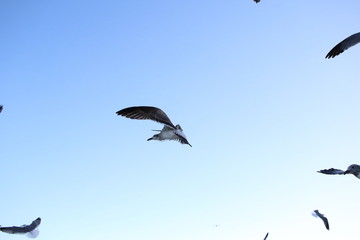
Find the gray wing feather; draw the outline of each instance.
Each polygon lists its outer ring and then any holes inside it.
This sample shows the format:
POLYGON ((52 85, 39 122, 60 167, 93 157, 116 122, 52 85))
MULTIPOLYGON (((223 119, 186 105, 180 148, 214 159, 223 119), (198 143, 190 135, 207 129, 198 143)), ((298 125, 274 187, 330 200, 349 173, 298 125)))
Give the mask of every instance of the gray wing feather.
POLYGON ((267 233, 264 239, 265 240, 266 240, 269 234, 270 233, 267 233))
POLYGON ((360 42, 360 32, 350 36, 339 43, 333 48, 332 48, 326 56, 325 58, 333 58, 338 55, 340 54, 349 48, 355 45, 360 42))
POLYGON ((37 228, 40 224, 41 222, 41 218, 37 218, 37 219, 33 221, 30 225, 23 225, 19 227, 20 226, 4 227, 0 227, 0 231, 5 232, 11 234, 24 234, 32 231, 37 228))
POLYGON ((327 230, 329 230, 329 223, 327 218, 317 210, 313 211, 315 212, 317 216, 318 216, 322 219, 327 230))
POLYGON ((344 174, 344 171, 340 169, 337 169, 332 168, 328 169, 324 169, 317 172, 330 175, 334 175, 338 174, 340 175, 344 174))
POLYGON ((188 141, 186 138, 185 134, 180 130, 176 130, 174 133, 180 138, 176 139, 181 143, 183 144, 187 144, 192 147, 192 146, 188 141))
POLYGON ((160 123, 165 124, 174 129, 176 128, 167 115, 160 109, 155 107, 147 106, 138 106, 134 107, 131 107, 120 110, 115 113, 119 115, 132 119, 140 119, 138 120, 147 119, 152 120, 160 123))

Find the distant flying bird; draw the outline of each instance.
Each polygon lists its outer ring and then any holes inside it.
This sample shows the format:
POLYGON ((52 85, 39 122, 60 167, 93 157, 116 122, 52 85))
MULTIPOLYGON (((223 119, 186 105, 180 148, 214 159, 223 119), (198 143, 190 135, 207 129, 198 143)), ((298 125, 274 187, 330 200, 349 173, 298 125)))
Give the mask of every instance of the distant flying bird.
POLYGON ((0 105, 0 113, 1 113, 3 109, 3 105, 0 105))
POLYGON ((326 56, 325 58, 333 58, 338 55, 340 54, 349 48, 355 45, 360 42, 360 32, 350 36, 339 43, 333 48, 330 51, 326 56))
POLYGON ((264 239, 265 240, 266 240, 269 234, 270 233, 267 233, 264 239))
POLYGON ((116 114, 132 119, 148 119, 164 124, 163 130, 153 130, 161 132, 155 135, 146 141, 153 140, 160 140, 158 141, 167 140, 174 140, 178 141, 183 144, 188 144, 190 147, 191 145, 186 138, 180 125, 174 125, 166 114, 160 109, 155 107, 147 106, 138 106, 134 107, 131 107, 120 110, 116 112, 116 114))
POLYGON ((327 230, 329 230, 329 223, 327 218, 317 210, 313 210, 315 211, 311 214, 315 217, 318 217, 322 219, 327 230))
POLYGON ((346 171, 344 171, 339 169, 329 168, 331 169, 326 169, 318 171, 320 173, 333 175, 337 174, 341 175, 352 174, 356 177, 360 179, 360 166, 356 164, 353 164, 349 166, 346 171))
POLYGON ((259 3, 261 1, 259 0, 254 0, 254 2, 259 3))
POLYGON ((37 229, 41 222, 41 218, 40 217, 35 220, 29 225, 23 225, 19 227, 18 226, 6 227, 1 227, 0 225, 0 231, 11 234, 25 234, 29 237, 31 238, 35 238, 38 236, 39 232, 37 229))

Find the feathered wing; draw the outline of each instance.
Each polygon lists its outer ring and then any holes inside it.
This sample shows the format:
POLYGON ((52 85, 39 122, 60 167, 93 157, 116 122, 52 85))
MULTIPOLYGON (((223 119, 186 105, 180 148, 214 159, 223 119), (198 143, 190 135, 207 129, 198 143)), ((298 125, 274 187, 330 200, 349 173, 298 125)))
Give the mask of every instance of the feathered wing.
POLYGON ((317 172, 330 175, 334 175, 338 174, 339 175, 343 175, 344 173, 344 171, 340 169, 329 168, 331 169, 326 169, 320 170, 317 172))
MULTIPOLYGON (((0 231, 5 232, 11 234, 26 234, 32 232, 39 226, 41 222, 41 218, 37 218, 37 219, 33 221, 30 225, 23 225, 19 227, 20 226, 4 227, 0 227, 0 231)), ((36 233, 33 234, 36 235, 36 233)))
POLYGON ((329 223, 327 218, 326 217, 322 217, 322 219, 324 223, 327 230, 329 230, 329 223))
POLYGON ((314 210, 314 213, 320 218, 321 218, 324 223, 325 226, 328 231, 329 229, 329 223, 327 218, 317 210, 314 210))
POLYGON ((166 114, 160 109, 155 107, 147 106, 138 106, 134 107, 131 107, 120 110, 115 113, 119 115, 132 119, 140 119, 138 120, 144 119, 148 119, 167 125, 172 128, 175 129, 174 125, 166 114))
POLYGON ((266 240, 269 234, 270 233, 267 233, 264 239, 265 240, 266 240))
POLYGON ((174 133, 179 137, 178 140, 180 142, 183 144, 187 144, 192 147, 192 146, 188 141, 185 135, 181 130, 177 129, 174 133))
POLYGON ((350 36, 339 43, 333 48, 332 48, 326 56, 325 58, 333 58, 338 55, 340 54, 349 48, 355 45, 360 42, 360 32, 350 36))
POLYGON ((41 222, 41 218, 40 217, 36 219, 29 225, 27 226, 26 227, 28 231, 29 232, 33 231, 39 226, 41 222))

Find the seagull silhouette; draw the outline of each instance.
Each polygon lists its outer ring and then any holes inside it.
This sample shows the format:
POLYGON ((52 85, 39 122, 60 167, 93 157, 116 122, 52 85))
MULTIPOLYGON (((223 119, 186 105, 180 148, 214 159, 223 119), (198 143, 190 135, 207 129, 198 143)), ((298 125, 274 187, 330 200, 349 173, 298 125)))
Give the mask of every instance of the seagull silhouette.
POLYGON ((137 119, 141 120, 146 119, 152 120, 164 124, 163 130, 153 130, 161 133, 156 134, 152 137, 148 139, 148 141, 153 140, 160 140, 158 141, 167 140, 174 140, 178 141, 183 144, 187 144, 191 146, 186 137, 180 125, 174 125, 166 114, 160 109, 155 107, 147 106, 138 106, 134 107, 131 107, 120 110, 116 112, 116 114, 132 119, 137 119))
POLYGON ((329 230, 329 226, 328 219, 322 214, 317 210, 313 210, 315 211, 311 214, 315 217, 318 217, 322 219, 327 230, 329 230))
POLYGON ((40 217, 36 219, 29 225, 16 226, 8 227, 1 227, 0 225, 0 231, 11 234, 27 234, 28 237, 34 238, 38 236, 39 232, 37 229, 41 222, 41 218, 40 217))
POLYGON ((332 48, 326 56, 325 58, 333 58, 338 55, 340 54, 349 48, 355 45, 360 42, 360 32, 350 36, 339 43, 333 48, 332 48))
POLYGON ((344 171, 340 169, 333 169, 335 168, 326 169, 318 171, 320 173, 332 175, 341 175, 352 174, 356 177, 360 179, 360 165, 354 164, 353 164, 349 166, 346 171, 344 171))

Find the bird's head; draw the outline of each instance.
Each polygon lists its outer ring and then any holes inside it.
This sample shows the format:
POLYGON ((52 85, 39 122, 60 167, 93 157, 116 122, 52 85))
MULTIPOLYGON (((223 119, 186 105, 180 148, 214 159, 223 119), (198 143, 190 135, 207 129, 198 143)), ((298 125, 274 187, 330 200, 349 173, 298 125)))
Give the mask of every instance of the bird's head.
POLYGON ((360 175, 360 166, 356 164, 353 164, 349 166, 345 172, 344 170, 344 175, 348 174, 352 174, 356 176, 360 175))

